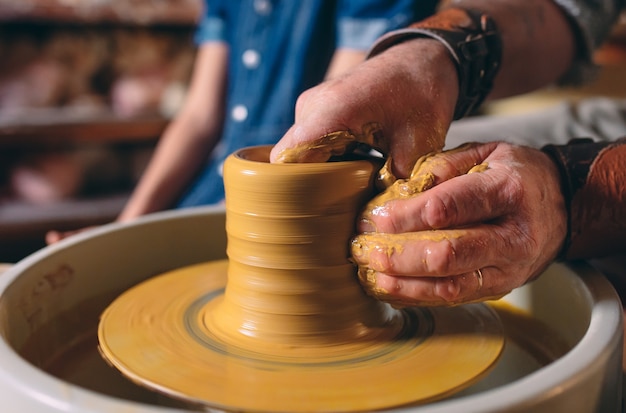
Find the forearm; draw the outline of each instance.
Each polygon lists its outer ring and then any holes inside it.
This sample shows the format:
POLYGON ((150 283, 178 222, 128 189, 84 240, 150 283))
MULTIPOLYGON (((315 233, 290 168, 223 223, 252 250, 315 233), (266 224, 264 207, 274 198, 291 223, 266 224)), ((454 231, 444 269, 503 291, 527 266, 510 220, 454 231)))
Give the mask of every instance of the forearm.
POLYGON ((217 131, 211 132, 196 127, 182 120, 178 120, 169 125, 159 142, 152 159, 142 176, 138 184, 117 220, 121 222, 128 221, 146 214, 171 208, 182 192, 205 162, 214 146, 217 139, 217 131))
POLYGON ((211 42, 201 46, 197 55, 189 90, 183 106, 173 122, 168 127, 159 141, 155 153, 128 203, 118 218, 118 221, 127 221, 144 214, 154 212, 172 207, 178 197, 207 159, 219 137, 223 121, 224 99, 225 92, 228 49, 224 43, 211 42))
POLYGON ((621 0, 533 0, 521 1, 509 0, 501 1, 479 0, 447 0, 442 7, 460 7, 480 10, 493 18, 502 36, 503 50, 501 69, 494 86, 492 97, 503 97, 529 91, 558 81, 562 83, 578 83, 590 79, 593 52, 604 42, 616 21, 625 2, 621 0))
POLYGON ((603 142, 597 143, 585 140, 559 146, 548 146, 544 149, 553 159, 561 171, 562 187, 569 214, 569 232, 560 257, 570 259, 595 258, 619 252, 626 252, 626 137, 612 143, 603 142))
MULTIPOLYGON (((454 113, 455 120, 464 116, 478 106, 486 97, 497 98, 528 92, 555 82, 576 78, 575 74, 591 66, 591 54, 606 36, 620 9, 622 0, 605 0, 599 5, 580 0, 503 0, 495 2, 488 0, 457 0, 445 2, 435 15, 412 24, 409 28, 389 33, 377 41, 370 53, 370 58, 398 45, 405 51, 420 48, 422 43, 437 41, 449 51, 447 59, 455 64, 457 70, 449 78, 449 92, 457 93, 457 106, 454 113), (458 91, 452 91, 455 79, 459 87, 458 91), (556 3, 568 3, 567 7, 561 7, 556 3)), ((420 66, 420 62, 414 61, 415 70, 428 74, 432 70, 437 71, 447 63, 439 61, 433 69, 420 66)), ((403 56, 410 56, 409 52, 403 52, 403 56)))
POLYGON ((576 38, 574 30, 563 11, 550 0, 527 0, 523 1, 507 0, 458 0, 447 2, 445 7, 458 7, 479 10, 493 19, 500 34, 502 43, 502 56, 499 71, 495 79, 491 97, 502 97, 529 91, 553 82, 563 75, 574 60, 576 47, 576 38))

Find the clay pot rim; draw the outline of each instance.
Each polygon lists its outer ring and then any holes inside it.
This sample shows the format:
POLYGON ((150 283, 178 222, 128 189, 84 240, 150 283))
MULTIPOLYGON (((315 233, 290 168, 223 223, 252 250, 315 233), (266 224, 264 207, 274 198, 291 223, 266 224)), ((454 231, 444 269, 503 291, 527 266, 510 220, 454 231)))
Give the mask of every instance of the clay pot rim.
POLYGON ((348 154, 344 156, 348 159, 337 159, 335 158, 325 162, 289 163, 269 163, 269 154, 274 145, 258 145, 243 148, 235 151, 229 157, 235 160, 243 162, 256 163, 271 165, 272 168, 292 168, 297 167, 307 169, 312 169, 316 170, 321 169, 334 169, 343 165, 352 165, 359 162, 380 162, 382 167, 383 158, 371 155, 348 154))

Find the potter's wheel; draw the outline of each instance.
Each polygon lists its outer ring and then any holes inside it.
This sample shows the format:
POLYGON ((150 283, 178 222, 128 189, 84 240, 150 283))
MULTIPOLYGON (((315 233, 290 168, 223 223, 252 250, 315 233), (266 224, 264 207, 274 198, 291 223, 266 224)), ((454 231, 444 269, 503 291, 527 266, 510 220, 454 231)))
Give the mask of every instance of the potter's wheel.
MULTIPOLYGON (((103 363, 96 350, 96 330, 99 316, 112 300, 122 292, 158 274, 196 264, 226 258, 226 239, 223 208, 208 208, 159 213, 128 224, 113 224, 63 241, 38 252, 9 268, 0 278, 0 398, 6 413, 105 413, 125 411, 136 413, 183 413, 199 409, 169 402, 145 391, 128 380, 114 375, 115 371, 103 363)), ((622 319, 619 300, 606 278, 596 270, 581 263, 555 263, 535 281, 500 300, 528 315, 565 340, 567 347, 565 354, 536 367, 529 366, 533 359, 520 352, 507 353, 516 346, 508 342, 504 353, 488 376, 455 396, 424 405, 395 409, 394 412, 429 413, 463 412, 468 413, 504 412, 569 413, 621 412, 622 319)), ((547 336, 543 334, 526 335, 541 344, 547 336)), ((510 319, 502 323, 508 327, 510 319)))
POLYGON ((345 412, 368 411, 427 402, 458 391, 486 375, 500 355, 504 345, 503 330, 497 312, 482 304, 443 308, 395 309, 367 295, 357 282, 356 269, 349 261, 348 247, 358 213, 372 194, 380 160, 364 158, 312 164, 269 164, 269 146, 244 149, 228 157, 224 165, 229 259, 178 269, 137 285, 117 298, 102 315, 98 333, 101 351, 107 360, 135 382, 186 401, 234 411, 289 412, 345 412))
MULTIPOLYGON (((178 413, 202 410, 207 406, 181 403, 161 394, 171 386, 157 387, 160 392, 151 392, 118 374, 98 355, 96 333, 99 317, 115 298, 149 280, 160 280, 159 274, 202 273, 203 289, 209 264, 226 258, 225 214, 222 208, 200 208, 193 210, 155 214, 129 224, 113 224, 68 239, 42 250, 11 267, 0 278, 0 398, 3 402, 3 412, 14 413, 105 413, 123 411, 138 413, 178 413)), ((557 412, 621 412, 622 314, 619 299, 609 283, 600 273, 585 264, 554 264, 535 281, 518 289, 490 306, 500 316, 507 340, 503 353, 489 373, 468 388, 443 399, 416 406, 394 407, 394 411, 418 413, 557 412), (551 350, 550 342, 559 343, 551 350)), ((274 334, 257 337, 236 349, 254 350, 257 338, 267 348, 286 339, 298 341, 293 334, 284 335, 282 329, 273 329, 274 334)), ((362 384, 362 375, 336 385, 335 393, 349 393, 362 384)), ((250 317, 239 317, 236 310, 224 320, 235 320, 234 325, 247 326, 250 317)), ((327 322, 340 316, 346 305, 327 305, 333 310, 327 322)), ((285 254, 289 266, 296 264, 303 255, 285 254)), ((220 289, 224 278, 218 274, 209 290, 220 289)), ((373 311, 377 325, 385 324, 384 312, 373 311)), ((221 364, 223 378, 236 361, 221 364)), ((342 218, 327 225, 332 230, 349 219, 342 218)), ((251 234, 243 225, 243 236, 238 235, 238 243, 251 234)), ((274 228, 272 217, 264 217, 267 228, 274 228)), ((205 320, 204 304, 200 302, 199 319, 205 320)), ((273 386, 276 399, 284 389, 273 386)), ((314 337, 326 337, 328 330, 324 329, 314 337)), ((304 201, 314 203, 324 197, 314 197, 304 201)), ((234 262, 229 249, 229 273, 234 262)), ((251 185, 249 190, 264 189, 261 185, 251 185)), ((327 251, 331 256, 337 252, 336 246, 327 251)), ((336 256, 345 261, 345 250, 336 256)), ((418 391, 407 386, 401 392, 418 391)), ((390 406, 398 400, 379 404, 390 406)), ((221 334, 227 341, 232 336, 221 334)), ((318 184, 312 188, 326 189, 318 184)), ((324 264, 330 259, 324 254, 324 264)), ((175 368, 165 374, 175 374, 175 368)), ((231 405, 241 405, 238 399, 231 405)), ((194 307, 183 303, 182 308, 194 307)))
POLYGON ((122 294, 103 314, 99 329, 100 347, 106 358, 132 380, 175 397, 229 410, 260 411, 365 411, 426 401, 452 393, 480 379, 496 361, 504 344, 500 322, 495 312, 485 305, 475 304, 456 308, 408 309, 397 314, 405 319, 403 329, 391 336, 382 331, 375 337, 342 343, 314 342, 290 348, 286 345, 260 346, 248 349, 237 347, 237 342, 227 344, 211 327, 211 314, 219 304, 226 282, 226 259, 179 269, 147 281, 122 294))

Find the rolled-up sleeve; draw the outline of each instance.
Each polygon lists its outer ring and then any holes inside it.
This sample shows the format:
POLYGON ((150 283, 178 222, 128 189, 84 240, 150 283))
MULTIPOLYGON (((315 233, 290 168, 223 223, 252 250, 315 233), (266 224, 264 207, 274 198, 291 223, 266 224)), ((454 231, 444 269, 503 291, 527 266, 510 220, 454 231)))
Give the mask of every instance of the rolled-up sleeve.
POLYGON ((204 1, 204 9, 198 24, 194 37, 194 41, 197 45, 201 45, 202 43, 214 41, 226 41, 226 27, 224 1, 211 0, 209 8, 208 1, 204 1))
POLYGON ((368 50, 377 38, 388 31, 404 27, 410 24, 414 18, 415 12, 414 0, 399 0, 395 1, 383 0, 341 0, 338 5, 337 22, 337 47, 361 50, 368 50))
POLYGON ((552 0, 562 9, 569 19, 577 36, 578 46, 578 55, 569 70, 561 80, 560 84, 577 84, 590 79, 596 71, 592 61, 593 53, 606 39, 617 20, 626 2, 622 0, 552 0))

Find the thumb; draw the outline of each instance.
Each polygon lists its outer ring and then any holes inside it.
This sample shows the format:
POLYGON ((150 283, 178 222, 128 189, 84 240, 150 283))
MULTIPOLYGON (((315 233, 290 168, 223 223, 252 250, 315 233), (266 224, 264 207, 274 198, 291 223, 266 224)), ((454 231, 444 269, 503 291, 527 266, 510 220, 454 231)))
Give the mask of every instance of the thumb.
POLYGON ((386 154, 390 161, 390 169, 392 174, 398 178, 408 178, 419 159, 426 155, 441 152, 444 146, 448 125, 445 120, 435 116, 423 117, 425 116, 416 116, 402 123, 390 128, 386 132, 387 148, 388 150, 386 154))
MULTIPOLYGON (((348 129, 338 130, 321 135, 315 135, 309 132, 305 133, 303 127, 294 125, 276 145, 271 152, 270 161, 276 163, 303 162, 325 162, 333 156, 339 156, 351 151, 362 144, 386 153, 382 137, 381 126, 375 122, 364 124, 361 131, 352 131, 348 129)), ((315 131, 315 126, 310 130, 315 131)))

